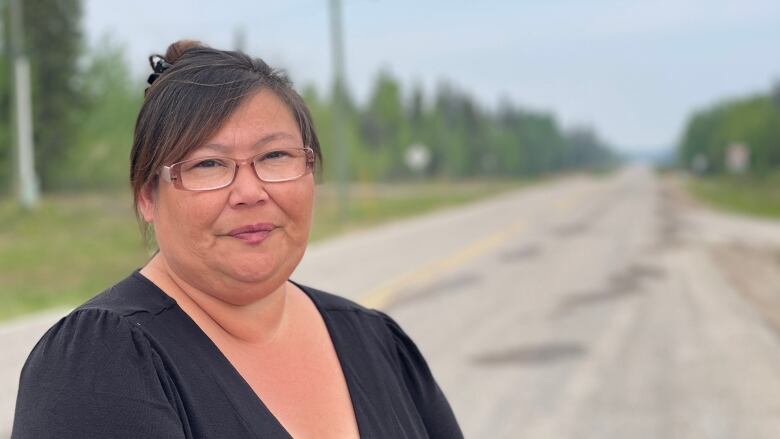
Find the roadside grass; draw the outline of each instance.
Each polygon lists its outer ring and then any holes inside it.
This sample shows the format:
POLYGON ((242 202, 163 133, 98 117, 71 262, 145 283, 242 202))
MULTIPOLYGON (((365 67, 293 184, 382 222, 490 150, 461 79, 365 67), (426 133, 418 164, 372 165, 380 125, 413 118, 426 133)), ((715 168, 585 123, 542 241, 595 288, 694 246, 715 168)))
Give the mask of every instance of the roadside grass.
POLYGON ((336 187, 325 185, 318 186, 317 191, 313 224, 310 239, 314 241, 346 232, 373 226, 390 220, 417 215, 447 207, 491 197, 511 189, 516 189, 527 183, 520 181, 476 181, 472 182, 437 182, 384 185, 359 185, 351 187, 345 216, 347 220, 342 220, 336 187))
POLYGON ((139 237, 139 230, 130 207, 130 197, 126 195, 55 195, 45 197, 36 211, 23 211, 16 203, 6 202, 0 204, 0 312, 0 319, 55 306, 68 306, 82 301, 121 278, 145 260, 146 252, 139 237))
MULTIPOLYGON (((10 200, 0 201, 0 320, 56 306, 70 307, 81 303, 143 265, 151 253, 141 240, 129 193, 58 194, 45 196, 36 211, 26 211, 10 200)), ((418 183, 382 186, 364 185, 351 188, 347 220, 342 220, 336 201, 335 189, 327 185, 318 185, 311 241, 315 241, 353 230, 379 224, 383 222, 489 197, 526 184, 518 181, 476 181, 456 183, 418 183)))
POLYGON ((699 200, 713 207, 723 210, 739 213, 776 219, 780 217, 780 173, 765 177, 745 176, 723 176, 691 177, 688 181, 688 189, 699 200))

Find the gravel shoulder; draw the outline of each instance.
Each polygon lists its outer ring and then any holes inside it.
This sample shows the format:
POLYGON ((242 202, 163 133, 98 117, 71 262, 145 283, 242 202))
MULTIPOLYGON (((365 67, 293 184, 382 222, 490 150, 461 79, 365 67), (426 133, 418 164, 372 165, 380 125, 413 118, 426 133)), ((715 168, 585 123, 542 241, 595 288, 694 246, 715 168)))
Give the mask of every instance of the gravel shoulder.
POLYGON ((665 206, 665 233, 667 241, 674 242, 684 239, 690 244, 697 244, 703 247, 724 278, 756 308, 770 326, 780 335, 780 221, 775 221, 715 210, 692 197, 684 188, 684 177, 668 176, 662 179, 661 201, 665 206))

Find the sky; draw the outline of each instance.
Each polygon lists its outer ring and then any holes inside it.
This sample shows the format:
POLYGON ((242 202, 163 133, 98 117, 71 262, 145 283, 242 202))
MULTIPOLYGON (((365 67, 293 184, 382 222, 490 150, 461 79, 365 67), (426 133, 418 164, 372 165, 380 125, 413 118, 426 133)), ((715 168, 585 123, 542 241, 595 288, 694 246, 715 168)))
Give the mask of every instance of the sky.
MULTIPOLYGON (((618 0, 471 1, 453 0, 342 0, 346 75, 354 96, 360 101, 366 101, 378 72, 387 70, 400 80, 407 91, 419 83, 430 95, 443 80, 470 94, 489 111, 506 99, 520 107, 552 113, 564 127, 589 126, 616 149, 628 152, 660 151, 675 146, 690 113, 723 100, 767 91, 780 77, 780 0, 618 0)), ((166 46, 177 39, 194 38, 217 48, 234 48, 237 33, 244 33, 246 51, 288 71, 298 87, 313 83, 322 91, 332 82, 328 0, 294 0, 271 2, 252 0, 135 0, 131 2, 84 0, 84 23, 88 45, 98 47, 106 38, 125 46, 127 62, 140 78, 150 73, 147 58, 151 53, 164 53, 166 46)))

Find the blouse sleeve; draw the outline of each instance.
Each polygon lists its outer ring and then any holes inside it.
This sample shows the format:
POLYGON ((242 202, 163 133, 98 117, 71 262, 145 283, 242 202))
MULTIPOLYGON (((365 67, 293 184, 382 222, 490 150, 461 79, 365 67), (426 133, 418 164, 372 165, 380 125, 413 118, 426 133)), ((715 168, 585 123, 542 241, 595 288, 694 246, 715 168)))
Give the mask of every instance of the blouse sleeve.
POLYGON ((443 438, 451 439, 464 438, 462 433, 452 410, 444 394, 436 382, 423 356, 415 344, 396 322, 386 314, 380 313, 385 319, 387 325, 394 339, 405 383, 414 401, 416 407, 425 425, 429 437, 434 439, 443 438))
POLYGON ((90 309, 77 311, 66 317, 48 331, 32 351, 21 373, 12 439, 45 438, 185 438, 184 428, 171 401, 170 385, 163 371, 162 363, 151 347, 147 338, 126 319, 107 311, 90 309))

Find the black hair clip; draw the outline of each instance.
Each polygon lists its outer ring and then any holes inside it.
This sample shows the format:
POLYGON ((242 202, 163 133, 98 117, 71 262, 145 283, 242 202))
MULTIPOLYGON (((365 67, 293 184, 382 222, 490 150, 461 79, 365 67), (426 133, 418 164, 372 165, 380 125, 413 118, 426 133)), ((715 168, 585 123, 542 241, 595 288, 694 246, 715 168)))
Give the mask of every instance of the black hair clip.
POLYGON ((172 66, 164 58, 158 55, 153 55, 149 57, 149 61, 154 73, 150 74, 147 81, 150 85, 163 73, 172 66))

